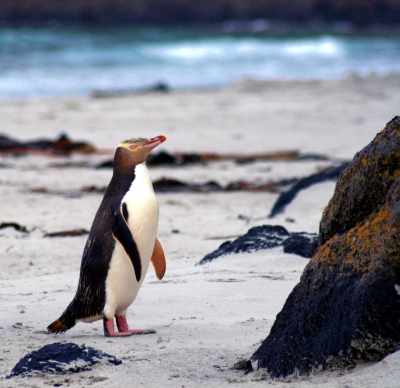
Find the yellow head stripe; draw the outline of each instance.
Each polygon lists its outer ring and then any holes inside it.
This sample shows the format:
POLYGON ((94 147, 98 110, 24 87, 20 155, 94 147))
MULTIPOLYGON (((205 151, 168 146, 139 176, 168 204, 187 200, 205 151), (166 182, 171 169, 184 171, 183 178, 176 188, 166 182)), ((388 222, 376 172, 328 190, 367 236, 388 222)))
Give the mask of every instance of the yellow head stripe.
POLYGON ((125 147, 131 144, 134 144, 146 142, 149 139, 143 138, 133 138, 125 140, 120 143, 119 143, 118 147, 125 147))

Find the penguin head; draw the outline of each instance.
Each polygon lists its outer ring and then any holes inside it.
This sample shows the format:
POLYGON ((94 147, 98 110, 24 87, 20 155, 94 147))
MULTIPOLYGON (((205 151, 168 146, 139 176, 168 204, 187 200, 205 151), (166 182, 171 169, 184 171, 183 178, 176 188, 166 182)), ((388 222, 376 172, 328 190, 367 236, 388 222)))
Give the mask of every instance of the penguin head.
POLYGON ((166 136, 160 135, 150 139, 144 138, 133 138, 126 140, 122 142, 118 145, 115 157, 114 164, 117 168, 119 166, 122 167, 136 165, 141 163, 145 161, 147 157, 151 150, 166 140, 166 136))

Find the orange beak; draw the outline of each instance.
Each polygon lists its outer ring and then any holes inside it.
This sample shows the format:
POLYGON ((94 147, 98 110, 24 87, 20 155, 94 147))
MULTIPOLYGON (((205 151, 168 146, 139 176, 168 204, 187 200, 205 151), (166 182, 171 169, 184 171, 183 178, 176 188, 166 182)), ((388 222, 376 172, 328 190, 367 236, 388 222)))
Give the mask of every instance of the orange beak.
POLYGON ((145 143, 144 143, 142 147, 154 148, 165 141, 166 139, 166 137, 162 135, 160 135, 155 137, 151 139, 150 139, 145 143))

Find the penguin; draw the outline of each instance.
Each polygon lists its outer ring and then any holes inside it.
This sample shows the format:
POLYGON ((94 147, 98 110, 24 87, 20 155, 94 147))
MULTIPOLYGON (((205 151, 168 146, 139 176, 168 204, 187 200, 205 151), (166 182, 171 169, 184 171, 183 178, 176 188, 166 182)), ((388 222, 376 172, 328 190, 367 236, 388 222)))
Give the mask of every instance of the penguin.
POLYGON ((150 151, 166 140, 165 136, 160 135, 151 139, 133 138, 120 143, 115 151, 113 175, 93 222, 82 256, 79 281, 75 296, 61 316, 46 328, 51 333, 62 333, 72 328, 78 322, 92 322, 103 319, 104 335, 109 337, 128 336, 134 334, 144 334, 155 333, 151 330, 130 329, 126 319, 127 310, 136 297, 151 261, 155 270, 157 278, 161 280, 165 274, 166 264, 163 249, 157 237, 159 210, 157 201, 146 165, 146 159, 150 151), (117 324, 117 332, 114 325, 114 316, 117 324))

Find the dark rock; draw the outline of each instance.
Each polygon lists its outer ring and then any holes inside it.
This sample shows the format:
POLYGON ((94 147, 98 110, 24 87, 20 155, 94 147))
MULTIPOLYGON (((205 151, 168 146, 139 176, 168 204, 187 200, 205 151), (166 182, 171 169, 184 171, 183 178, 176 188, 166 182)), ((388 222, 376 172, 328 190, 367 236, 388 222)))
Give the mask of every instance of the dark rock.
POLYGON ((191 153, 180 153, 173 155, 161 150, 158 154, 150 155, 146 163, 150 166, 168 165, 183 166, 190 164, 199 164, 203 163, 201 154, 191 153))
POLYGON ((19 142, 5 135, 0 135, 0 151, 3 152, 11 149, 20 148, 26 148, 19 142))
POLYGON ((330 370, 352 367, 360 363, 378 361, 400 348, 400 149, 399 144, 400 118, 395 118, 366 148, 356 155, 353 161, 340 178, 332 200, 320 223, 325 234, 319 238, 322 243, 304 271, 299 284, 295 287, 278 315, 269 335, 252 357, 260 368, 266 368, 272 378, 293 375, 307 375, 317 370, 330 370))
POLYGON ((332 167, 311 175, 307 177, 300 179, 295 185, 285 192, 280 195, 278 199, 275 203, 273 207, 269 216, 271 218, 283 212, 288 204, 293 201, 293 200, 301 190, 308 188, 313 185, 327 181, 337 180, 341 174, 347 167, 350 164, 347 162, 336 167, 332 167))
POLYGON ((173 179, 163 178, 153 182, 153 185, 155 192, 169 192, 173 191, 186 192, 203 192, 218 191, 222 190, 221 186, 217 183, 213 181, 207 182, 204 184, 188 184, 184 182, 173 179))
POLYGON ((290 150, 288 151, 280 151, 260 154, 230 155, 225 156, 234 160, 236 164, 241 165, 252 163, 261 160, 267 161, 268 160, 274 161, 279 160, 283 161, 294 160, 299 160, 303 159, 298 150, 290 150))
POLYGON ((200 190, 196 190, 196 186, 194 191, 206 192, 213 191, 220 191, 224 189, 216 182, 214 181, 209 181, 204 184, 198 185, 199 189, 200 190))
POLYGON ((259 184, 253 183, 255 182, 243 181, 244 180, 238 181, 230 182, 225 186, 224 191, 241 191, 264 192, 270 192, 274 193, 281 192, 285 188, 292 185, 298 181, 295 177, 290 179, 284 179, 276 181, 269 181, 265 183, 259 184))
POLYGON ((89 231, 85 229, 74 229, 72 230, 68 230, 56 232, 48 233, 44 234, 44 237, 73 237, 85 235, 89 234, 89 231))
POLYGON ((67 162, 55 163, 50 163, 47 167, 59 169, 68 168, 90 168, 91 166, 92 165, 87 162, 78 162, 71 161, 67 162))
POLYGON ((235 363, 232 367, 232 369, 237 370, 242 370, 246 371, 246 373, 253 371, 253 367, 251 361, 252 360, 244 359, 235 363))
MULTIPOLYGON (((203 153, 177 153, 171 154, 165 151, 161 151, 158 153, 149 155, 146 163, 149 166, 160 166, 164 165, 171 166, 185 166, 189 164, 203 164, 211 162, 224 161, 231 160, 238 164, 252 163, 256 161, 298 160, 309 159, 308 155, 302 155, 297 151, 279 151, 270 153, 256 154, 225 154, 203 153)), ((113 160, 108 160, 98 165, 97 168, 113 168, 113 160)), ((328 160, 327 156, 320 156, 321 160, 328 160)), ((318 157, 313 155, 309 158, 314 159, 318 157)))
POLYGON ((99 169, 106 168, 112 168, 114 167, 114 163, 113 159, 109 159, 111 160, 107 160, 98 164, 95 168, 99 169))
POLYGON ((313 153, 305 153, 307 154, 303 154, 298 158, 301 160, 305 160, 322 161, 328 161, 332 159, 329 156, 321 154, 313 153))
POLYGON ((68 154, 75 152, 80 153, 87 153, 87 154, 96 152, 96 151, 95 147, 90 144, 86 142, 73 142, 68 139, 65 135, 62 135, 60 139, 57 141, 55 146, 59 149, 68 154))
POLYGON ((155 155, 150 154, 146 162, 147 165, 150 166, 169 165, 173 165, 176 164, 176 158, 172 155, 164 151, 160 151, 159 153, 153 154, 155 155))
MULTIPOLYGON (((156 166, 161 166, 165 165, 170 166, 183 166, 189 164, 198 164, 203 163, 201 155, 192 153, 186 154, 185 153, 181 154, 173 155, 165 151, 161 151, 154 154, 150 154, 147 159, 146 164, 151 167, 156 166)), ((114 165, 113 160, 108 160, 96 166, 96 168, 113 168, 114 165)))
POLYGON ((94 147, 85 142, 72 142, 65 134, 61 134, 59 138, 54 141, 47 139, 41 139, 25 142, 21 142, 11 139, 4 135, 0 136, 0 152, 4 153, 19 154, 23 154, 31 152, 45 154, 68 155, 74 152, 85 153, 91 153, 95 152, 94 147))
POLYGON ((257 251, 263 249, 268 249, 280 246, 285 238, 289 237, 289 233, 283 226, 277 226, 265 225, 252 228, 244 235, 231 242, 232 241, 227 241, 220 245, 220 247, 215 251, 205 256, 198 264, 200 265, 213 260, 221 256, 234 253, 251 252, 257 251))
MULTIPOLYGON (((230 182, 224 187, 214 181, 210 181, 200 184, 189 183, 175 179, 165 177, 153 182, 154 190, 160 192, 210 192, 233 191, 271 192, 275 193, 280 192, 285 188, 298 180, 294 179, 285 179, 277 181, 271 181, 261 184, 245 181, 238 181, 230 182)), ((104 192, 106 188, 100 188, 93 186, 87 186, 82 189, 83 192, 104 192)), ((150 166, 168 164, 168 157, 160 156, 161 160, 157 160, 154 165, 152 161, 150 166)), ((113 161, 106 161, 96 166, 96 168, 106 168, 113 167, 113 161)), ((49 192, 48 190, 40 188, 35 188, 35 192, 49 192)))
POLYGON ((24 357, 16 364, 7 378, 19 376, 26 377, 33 377, 34 374, 42 372, 52 374, 59 374, 63 375, 69 373, 77 373, 91 370, 93 365, 103 362, 114 365, 120 365, 122 361, 113 356, 90 347, 82 346, 72 343, 59 343, 48 344, 36 351, 31 352, 24 357))
MULTIPOLYGON (((210 181, 200 184, 187 183, 179 180, 168 178, 163 178, 153 182, 153 187, 156 192, 213 192, 234 191, 275 192, 280 190, 281 185, 287 185, 289 181, 288 180, 275 182, 271 182, 263 184, 255 184, 248 182, 241 181, 228 183, 227 186, 223 187, 215 181, 210 181)), ((85 193, 89 193, 104 194, 106 187, 92 186, 84 186, 81 190, 77 191, 65 190, 67 191, 52 190, 42 187, 31 188, 30 192, 39 194, 60 195, 68 197, 77 197, 85 193)))
POLYGON ((307 258, 311 258, 314 254, 318 246, 318 240, 316 234, 310 234, 302 232, 300 233, 293 233, 282 243, 284 252, 286 253, 295 254, 307 258))
POLYGON ((54 141, 49 140, 45 139, 41 139, 36 141, 26 142, 25 144, 29 150, 30 149, 35 150, 50 151, 57 154, 63 154, 67 155, 73 152, 88 153, 92 153, 95 151, 94 147, 84 142, 72 142, 66 134, 61 134, 59 138, 54 141))
POLYGON ((293 180, 283 180, 275 182, 271 181, 263 184, 256 184, 251 182, 243 181, 230 182, 224 187, 214 181, 211 181, 200 184, 187 183, 179 180, 168 178, 163 178, 153 182, 154 191, 163 192, 179 191, 182 192, 210 192, 233 191, 271 192, 276 192, 280 191, 282 187, 286 187, 293 180))
POLYGON ((155 191, 177 191, 188 190, 189 186, 188 184, 178 180, 165 178, 160 179, 153 182, 153 187, 155 191))
POLYGON ((97 89, 92 91, 91 96, 93 98, 111 98, 127 96, 132 95, 152 93, 169 93, 172 89, 165 83, 160 82, 155 84, 148 87, 135 89, 122 89, 100 90, 97 89))
POLYGON ((215 251, 205 256, 197 265, 201 265, 220 257, 229 254, 233 254, 245 252, 254 252, 260 250, 269 249, 281 246, 284 246, 285 242, 289 239, 287 253, 291 253, 298 254, 304 257, 310 258, 314 252, 311 248, 317 244, 317 236, 312 234, 302 233, 289 233, 284 227, 277 225, 264 225, 251 228, 245 235, 240 237, 233 241, 226 241, 215 251), (304 246, 301 245, 303 242, 304 246))
POLYGON ((203 162, 201 154, 191 153, 184 153, 180 154, 176 154, 176 164, 182 166, 189 164, 202 164, 203 162))
POLYGON ((147 88, 143 90, 143 92, 148 93, 155 93, 153 92, 160 93, 168 93, 172 90, 171 89, 166 83, 161 82, 147 88))
POLYGON ((26 227, 14 222, 4 222, 0 224, 0 230, 3 229, 10 227, 11 227, 20 232, 25 233, 29 233, 28 229, 26 227))
POLYGON ((400 117, 395 117, 376 137, 372 142, 355 156, 351 164, 338 180, 333 197, 326 208, 321 219, 319 234, 319 243, 323 244, 337 233, 342 233, 350 229, 362 221, 370 214, 378 209, 384 201, 387 193, 400 171, 400 117))
POLYGON ((89 193, 104 194, 107 188, 106 186, 100 187, 92 185, 91 186, 87 186, 83 187, 81 191, 84 193, 89 193))

